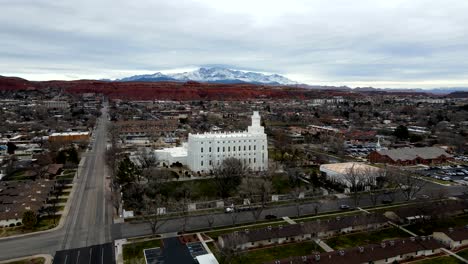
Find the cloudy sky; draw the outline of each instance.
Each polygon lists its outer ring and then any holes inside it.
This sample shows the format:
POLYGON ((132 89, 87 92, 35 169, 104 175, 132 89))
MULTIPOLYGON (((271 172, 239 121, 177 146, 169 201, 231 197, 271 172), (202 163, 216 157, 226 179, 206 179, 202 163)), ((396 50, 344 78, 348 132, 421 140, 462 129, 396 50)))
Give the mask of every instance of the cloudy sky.
POLYGON ((201 66, 220 65, 231 68, 283 74, 294 80, 310 84, 386 87, 439 87, 468 86, 468 0, 462 0, 225 0, 0 0, 2 10, 0 18, 0 75, 18 76, 33 80, 95 78, 114 78, 143 73, 190 70, 201 66))

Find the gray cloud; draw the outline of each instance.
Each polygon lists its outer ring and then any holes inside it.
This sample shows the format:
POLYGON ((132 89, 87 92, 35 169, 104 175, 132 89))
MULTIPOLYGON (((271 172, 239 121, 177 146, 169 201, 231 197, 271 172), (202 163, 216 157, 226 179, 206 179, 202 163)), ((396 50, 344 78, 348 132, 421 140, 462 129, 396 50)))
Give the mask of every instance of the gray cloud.
POLYGON ((435 1, 427 0, 355 0, 277 1, 255 0, 223 1, 212 0, 148 1, 103 0, 99 1, 83 0, 54 1, 50 0, 0 0, 2 11, 0 19, 0 74, 21 76, 29 79, 119 77, 130 74, 211 65, 225 65, 241 69, 281 73, 297 80, 313 84, 345 84, 356 86, 416 87, 468 86, 468 15, 468 1, 460 0, 435 1))

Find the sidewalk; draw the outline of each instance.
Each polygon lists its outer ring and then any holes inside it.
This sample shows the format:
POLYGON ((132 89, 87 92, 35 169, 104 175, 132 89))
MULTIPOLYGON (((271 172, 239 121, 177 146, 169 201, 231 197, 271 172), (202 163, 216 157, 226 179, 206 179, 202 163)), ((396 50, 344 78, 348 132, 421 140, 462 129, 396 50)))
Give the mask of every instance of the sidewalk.
POLYGON ((318 245, 326 252, 332 252, 335 250, 333 249, 320 239, 315 239, 314 242, 318 245))
POLYGON ((14 262, 27 261, 25 260, 36 258, 44 258, 45 260, 44 264, 52 264, 53 258, 51 255, 45 254, 38 254, 40 255, 36 255, 24 257, 12 259, 8 260, 0 261, 0 264, 14 262))
POLYGON ((440 249, 445 252, 451 256, 452 256, 465 263, 468 263, 468 260, 467 260, 464 258, 449 250, 445 248, 440 249))

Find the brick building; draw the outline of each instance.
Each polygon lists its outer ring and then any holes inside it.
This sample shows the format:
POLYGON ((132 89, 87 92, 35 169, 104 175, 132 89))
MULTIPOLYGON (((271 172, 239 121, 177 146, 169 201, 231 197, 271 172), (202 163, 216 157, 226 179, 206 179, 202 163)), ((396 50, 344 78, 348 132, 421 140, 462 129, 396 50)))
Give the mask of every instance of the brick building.
POLYGON ((424 147, 420 148, 403 148, 384 150, 379 150, 371 152, 368 157, 369 161, 373 163, 387 163, 396 165, 400 165, 407 166, 405 165, 426 164, 434 164, 443 163, 453 159, 453 156, 449 154, 444 150, 440 148, 436 147, 424 147))

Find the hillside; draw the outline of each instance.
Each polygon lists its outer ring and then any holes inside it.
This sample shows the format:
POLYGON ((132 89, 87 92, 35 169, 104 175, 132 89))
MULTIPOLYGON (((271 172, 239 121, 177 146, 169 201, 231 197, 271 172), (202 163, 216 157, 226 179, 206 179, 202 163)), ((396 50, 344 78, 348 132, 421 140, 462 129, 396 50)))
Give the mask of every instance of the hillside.
POLYGON ((46 81, 42 82, 30 81, 18 78, 4 77, 0 77, 0 90, 22 90, 27 89, 58 88, 70 93, 101 93, 112 98, 139 100, 242 100, 260 98, 269 98, 273 99, 292 98, 302 99, 316 97, 317 91, 310 90, 299 88, 293 88, 285 86, 268 86, 249 84, 215 84, 201 83, 190 81, 185 83, 179 82, 112 82, 89 80, 65 81, 46 81))

